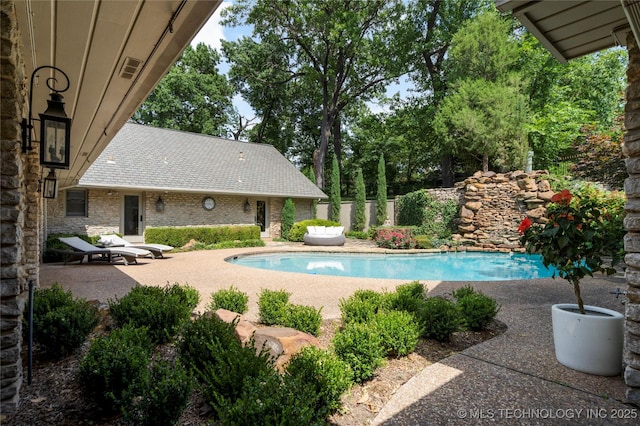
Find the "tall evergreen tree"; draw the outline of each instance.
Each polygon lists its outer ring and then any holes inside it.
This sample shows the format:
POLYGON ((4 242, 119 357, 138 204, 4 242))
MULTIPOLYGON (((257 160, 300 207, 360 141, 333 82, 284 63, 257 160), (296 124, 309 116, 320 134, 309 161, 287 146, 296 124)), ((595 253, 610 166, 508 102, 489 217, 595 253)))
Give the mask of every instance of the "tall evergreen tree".
MULTIPOLYGON (((304 173, 310 181, 314 184, 316 184, 315 175, 313 168, 310 168, 310 167, 305 169, 304 173)), ((312 218, 316 219, 317 215, 317 209, 318 201, 314 199, 312 202, 312 218)))
POLYGON ((355 231, 364 231, 366 224, 366 217, 365 213, 366 205, 366 191, 361 167, 357 171, 355 193, 355 213, 354 222, 351 229, 355 231))
POLYGON ((465 160, 468 173, 477 170, 480 162, 483 171, 488 171, 490 163, 500 170, 523 168, 527 149, 526 122, 526 100, 523 94, 523 83, 519 74, 514 71, 518 57, 518 44, 513 37, 510 23, 494 11, 487 11, 469 22, 453 37, 447 62, 456 80, 451 85, 453 91, 442 102, 436 115, 433 125, 442 142, 445 151, 465 160))
POLYGON ((337 158, 334 154, 332 161, 331 179, 330 186, 330 196, 329 200, 330 208, 330 215, 329 220, 340 222, 341 198, 341 192, 340 171, 337 158))
POLYGON ((376 209, 376 223, 378 226, 383 225, 387 217, 387 190, 386 175, 384 155, 381 155, 378 163, 377 186, 376 209))
POLYGON ((287 198, 284 203, 282 211, 281 223, 282 225, 281 234, 281 238, 288 239, 290 231, 293 226, 295 219, 295 206, 291 198, 287 198))

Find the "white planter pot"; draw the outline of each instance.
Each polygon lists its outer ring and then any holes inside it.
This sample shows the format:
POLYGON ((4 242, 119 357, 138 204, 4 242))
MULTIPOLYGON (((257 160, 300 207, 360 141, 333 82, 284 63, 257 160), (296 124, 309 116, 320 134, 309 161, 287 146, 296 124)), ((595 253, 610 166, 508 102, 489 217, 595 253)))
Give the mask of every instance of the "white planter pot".
POLYGON ((621 313, 608 309, 585 305, 585 315, 579 313, 577 304, 557 304, 552 306, 552 320, 556 359, 562 364, 570 368, 583 372, 597 375, 608 376, 618 375, 622 369, 624 317, 621 313))

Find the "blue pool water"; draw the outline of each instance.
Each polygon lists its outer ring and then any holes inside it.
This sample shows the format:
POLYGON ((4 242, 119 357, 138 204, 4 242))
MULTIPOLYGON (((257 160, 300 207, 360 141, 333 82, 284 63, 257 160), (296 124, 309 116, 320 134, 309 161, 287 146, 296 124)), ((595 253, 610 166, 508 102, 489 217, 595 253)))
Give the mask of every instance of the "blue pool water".
POLYGON ((553 276, 553 269, 544 268, 540 255, 509 253, 459 252, 451 253, 376 254, 369 253, 365 254, 323 253, 279 253, 238 256, 227 259, 227 261, 243 266, 288 272, 351 277, 420 280, 457 281, 490 281, 547 278, 553 276))

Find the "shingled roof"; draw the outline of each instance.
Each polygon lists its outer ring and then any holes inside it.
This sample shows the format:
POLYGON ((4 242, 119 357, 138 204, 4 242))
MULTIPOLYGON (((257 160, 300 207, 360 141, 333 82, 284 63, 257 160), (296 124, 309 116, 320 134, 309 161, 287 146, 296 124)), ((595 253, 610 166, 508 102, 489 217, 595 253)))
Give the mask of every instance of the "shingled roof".
POLYGON ((80 180, 78 186, 83 187, 183 192, 217 193, 299 198, 327 198, 327 196, 271 145, 236 141, 194 133, 126 123, 80 180))

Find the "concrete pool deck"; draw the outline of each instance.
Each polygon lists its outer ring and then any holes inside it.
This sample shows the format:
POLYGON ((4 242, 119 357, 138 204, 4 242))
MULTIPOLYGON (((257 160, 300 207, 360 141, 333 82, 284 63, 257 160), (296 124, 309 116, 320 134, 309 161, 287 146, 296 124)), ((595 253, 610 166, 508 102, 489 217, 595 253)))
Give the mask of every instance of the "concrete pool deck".
MULTIPOLYGON (((622 376, 602 377, 577 372, 563 366, 556 361, 553 348, 550 308, 553 303, 574 301, 572 288, 562 280, 541 279, 516 281, 473 282, 474 287, 495 298, 502 306, 497 318, 509 327, 504 334, 429 366, 397 390, 389 402, 378 414, 373 423, 377 425, 494 424, 554 424, 566 422, 595 425, 639 424, 640 409, 624 404, 626 388, 622 376)), ((300 244, 270 243, 265 247, 192 252, 169 254, 166 259, 142 260, 138 265, 75 264, 41 264, 40 283, 45 288, 55 281, 78 297, 105 302, 124 295, 137 283, 162 286, 168 283, 190 284, 201 293, 200 310, 209 302, 211 293, 232 285, 248 294, 250 306, 247 319, 257 320, 257 298, 262 288, 284 289, 292 293, 291 302, 321 307, 324 318, 340 318, 339 300, 350 296, 357 289, 390 290, 408 280, 365 279, 278 272, 245 267, 224 262, 225 258, 244 253, 283 251, 382 251, 358 242, 350 242, 343 247, 308 247, 300 244)), ((622 300, 608 293, 627 288, 623 277, 613 276, 584 280, 582 287, 585 303, 625 312, 622 300)), ((470 283, 423 281, 430 295, 445 294, 470 283)))

